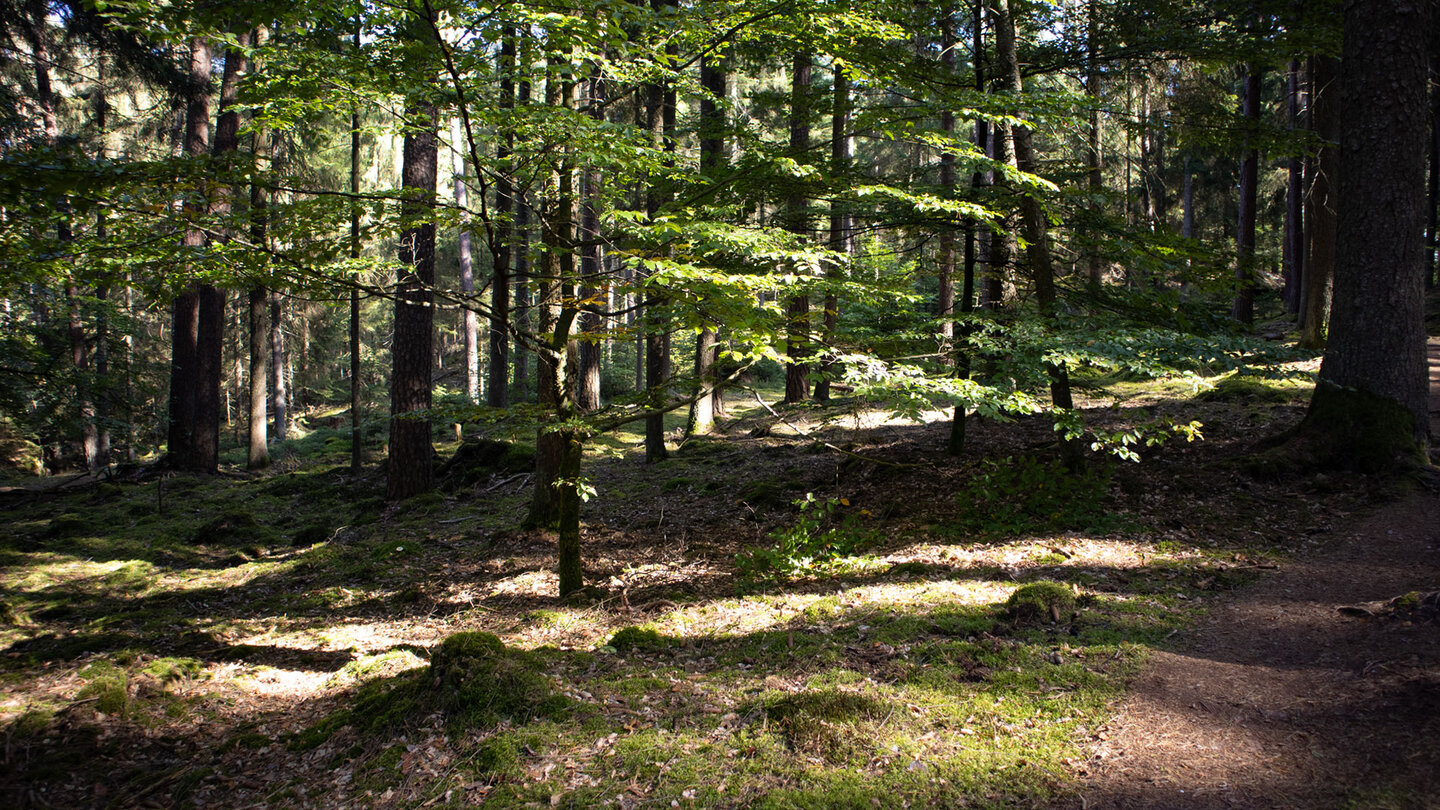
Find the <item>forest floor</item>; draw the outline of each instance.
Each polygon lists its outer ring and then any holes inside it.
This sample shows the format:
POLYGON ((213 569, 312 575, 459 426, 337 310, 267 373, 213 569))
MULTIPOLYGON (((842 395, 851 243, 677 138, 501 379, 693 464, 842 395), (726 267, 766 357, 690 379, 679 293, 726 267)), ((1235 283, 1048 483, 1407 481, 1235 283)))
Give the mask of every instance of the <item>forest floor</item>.
POLYGON ((557 601, 552 534, 517 530, 530 489, 520 450, 448 477, 441 492, 387 506, 379 471, 348 475, 346 432, 320 428, 290 443, 270 470, 94 483, 15 480, 0 492, 7 530, 0 539, 0 806, 11 807, 1107 807, 1433 807, 1440 792, 1440 624, 1390 597, 1440 587, 1440 495, 1410 483, 1341 473, 1266 477, 1250 462, 1256 441, 1296 423, 1309 389, 1295 380, 1216 379, 1206 392, 1169 382, 1088 381, 1087 420, 1111 430, 1161 418, 1204 423, 1204 440, 1145 448, 1138 464, 1094 458, 1085 476, 1068 476, 1053 463, 1054 431, 1041 419, 972 423, 964 457, 947 458, 944 414, 914 425, 858 400, 772 412, 737 394, 719 434, 683 443, 666 462, 645 466, 634 434, 598 440, 585 469, 597 495, 585 506, 583 550, 591 590, 582 600, 557 601), (1012 603, 1015 593, 1050 600, 1033 610, 1012 603))
MULTIPOLYGON (((1440 591, 1440 491, 1431 486, 1347 520, 1328 533, 1332 541, 1321 552, 1296 558, 1276 573, 1214 605, 1174 648, 1152 654, 1116 715, 1090 750, 1091 758, 1077 806, 1127 808, 1440 807, 1440 616, 1424 622, 1365 617, 1361 611, 1340 612, 1341 606, 1374 611, 1397 594, 1440 591)), ((1440 338, 1430 338, 1431 434, 1440 437, 1440 338)))

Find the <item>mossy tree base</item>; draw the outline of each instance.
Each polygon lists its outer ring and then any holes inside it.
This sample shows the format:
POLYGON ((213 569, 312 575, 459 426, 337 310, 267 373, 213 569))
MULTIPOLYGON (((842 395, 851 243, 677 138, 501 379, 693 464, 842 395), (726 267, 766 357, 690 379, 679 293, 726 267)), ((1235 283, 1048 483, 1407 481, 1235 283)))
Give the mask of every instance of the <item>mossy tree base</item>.
POLYGON ((1250 464, 1252 471, 1279 473, 1300 470, 1340 470, 1370 473, 1415 471, 1429 467, 1423 431, 1417 431, 1413 414, 1399 402, 1364 391, 1322 383, 1317 386, 1305 419, 1295 429, 1280 437, 1250 464))

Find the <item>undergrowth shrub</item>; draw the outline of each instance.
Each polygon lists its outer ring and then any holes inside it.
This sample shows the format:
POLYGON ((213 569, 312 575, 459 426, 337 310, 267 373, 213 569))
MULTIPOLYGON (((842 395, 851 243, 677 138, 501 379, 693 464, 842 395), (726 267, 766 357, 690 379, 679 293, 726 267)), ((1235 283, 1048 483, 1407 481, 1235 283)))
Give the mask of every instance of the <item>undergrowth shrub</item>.
POLYGON ((738 570, 743 577, 755 579, 766 578, 785 579, 803 575, 830 573, 843 566, 843 562, 871 545, 876 538, 876 533, 861 526, 856 516, 842 512, 849 504, 848 500, 837 498, 817 499, 813 493, 795 501, 800 511, 794 523, 773 529, 767 536, 774 542, 774 546, 742 553, 738 560, 738 570))

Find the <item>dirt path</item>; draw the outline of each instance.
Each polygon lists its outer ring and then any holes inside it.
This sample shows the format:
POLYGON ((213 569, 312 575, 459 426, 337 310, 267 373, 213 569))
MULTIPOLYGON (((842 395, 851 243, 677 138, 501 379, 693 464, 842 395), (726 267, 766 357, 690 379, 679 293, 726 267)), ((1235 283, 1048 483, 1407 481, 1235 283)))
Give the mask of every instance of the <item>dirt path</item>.
MULTIPOLYGON (((1086 781, 1074 806, 1086 808, 1223 808, 1440 807, 1440 625, 1346 618, 1335 607, 1387 599, 1409 591, 1440 589, 1440 492, 1416 493, 1339 530, 1329 551, 1294 563, 1213 610, 1172 652, 1158 652, 1133 686, 1118 716, 1092 745, 1086 781)), ((1430 339, 1432 432, 1440 436, 1440 339, 1430 339)))

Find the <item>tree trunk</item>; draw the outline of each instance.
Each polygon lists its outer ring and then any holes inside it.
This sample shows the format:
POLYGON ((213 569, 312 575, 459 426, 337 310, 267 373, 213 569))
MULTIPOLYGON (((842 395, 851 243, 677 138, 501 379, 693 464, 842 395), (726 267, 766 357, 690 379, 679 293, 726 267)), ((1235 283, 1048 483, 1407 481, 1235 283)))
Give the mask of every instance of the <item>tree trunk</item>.
MULTIPOLYGON (((979 224, 972 220, 966 226, 963 285, 960 306, 961 312, 968 315, 974 311, 975 300, 976 270, 982 245, 978 237, 979 224)), ((973 58, 973 72, 977 94, 984 94, 986 85, 984 54, 983 0, 977 0, 972 10, 973 58)), ((962 401, 956 404, 947 443, 947 453, 952 456, 963 455, 966 443, 968 402, 962 401)), ((974 327, 967 321, 960 333, 961 340, 957 344, 955 363, 956 377, 968 379, 971 372, 971 358, 965 339, 974 327)), ((977 118, 974 125, 974 136, 979 154, 989 154, 990 132, 988 122, 977 118)), ((986 172, 978 170, 971 175, 971 189, 976 190, 986 185, 988 177, 986 172)))
MULTIPOLYGON (((1299 155, 1294 155, 1288 161, 1287 174, 1286 207, 1282 251, 1285 279, 1284 295, 1287 310, 1293 314, 1299 315, 1304 268, 1303 185, 1303 161, 1299 155)), ((1301 96, 1301 70, 1299 61, 1292 59, 1287 72, 1287 108, 1288 127, 1293 132, 1300 130, 1301 96)))
MULTIPOLYGON (((1098 207, 1103 190, 1103 166, 1102 133, 1100 115, 1102 84, 1098 61, 1098 37, 1097 0, 1088 0, 1086 7, 1086 77, 1085 84, 1090 106, 1088 125, 1086 158, 1088 190, 1092 200, 1091 204, 1098 207)), ((1092 294, 1099 294, 1102 280, 1102 259, 1098 244, 1093 244, 1087 252, 1087 283, 1092 294)))
MULTIPOLYGON (((953 361, 954 311, 955 240, 953 231, 948 225, 942 225, 938 237, 938 289, 936 311, 940 329, 940 344, 939 351, 942 363, 948 364, 953 361)), ((947 83, 954 80, 956 61, 955 19, 948 9, 938 19, 941 32, 941 48, 940 57, 943 79, 947 83)), ((940 196, 947 199, 954 195, 956 154, 948 148, 941 151, 939 174, 940 196)), ((941 112, 940 129, 943 137, 950 138, 955 134, 955 114, 947 104, 941 112)))
MULTIPOLYGON (((600 218, 602 172, 593 166, 587 168, 582 179, 581 198, 581 299, 587 307, 580 317, 581 338, 578 355, 577 406, 583 412, 592 412, 601 408, 601 336, 603 325, 595 300, 601 293, 601 241, 600 218)), ((598 67, 587 82, 589 89, 589 112, 594 121, 603 122, 605 93, 598 67)))
MULTIPOLYGON (((507 125, 497 141, 496 152, 498 171, 496 182, 496 221, 492 246, 493 270, 488 336, 489 352, 487 402, 491 407, 502 408, 509 404, 508 376, 510 368, 509 338, 511 294, 511 268, 515 252, 513 243, 516 227, 512 218, 515 211, 515 189, 509 164, 514 148, 514 126, 507 125)), ((500 106, 502 111, 510 112, 515 108, 516 29, 507 26, 502 37, 500 60, 500 106)))
MULTIPOLYGON (((363 434, 363 419, 361 409, 362 374, 361 367, 361 325, 360 294, 357 286, 352 286, 349 292, 348 344, 350 361, 351 470, 353 477, 360 474, 364 459, 363 434)), ((358 262, 361 252, 360 227, 361 214, 358 196, 360 189, 360 159, 361 147, 359 106, 355 105, 351 109, 350 176, 351 207, 350 214, 350 258, 358 262)), ((358 19, 352 44, 358 53, 361 47, 361 24, 358 19)))
POLYGON ((464 154, 467 148, 462 123, 458 117, 452 118, 451 135, 453 146, 452 153, 452 167, 455 203, 460 212, 461 221, 457 247, 460 273, 461 292, 465 302, 462 312, 462 332, 465 374, 466 396, 471 403, 478 403, 480 399, 480 378, 478 340, 478 321, 472 300, 475 288, 469 213, 466 209, 468 202, 468 189, 464 178, 465 166, 464 154))
MULTIPOLYGON (((645 387, 648 397, 648 405, 654 412, 645 419, 645 447, 647 464, 665 460, 668 454, 664 439, 664 415, 658 411, 666 398, 665 386, 670 375, 669 349, 666 331, 668 324, 664 311, 665 301, 656 288, 647 284, 644 305, 644 325, 645 387)), ((667 84, 652 84, 647 89, 647 122, 653 147, 667 152, 667 162, 674 159, 668 157, 674 150, 675 97, 673 87, 667 84)), ((647 192, 647 212, 653 219, 668 200, 669 193, 652 180, 647 192)), ((658 11, 669 0, 651 0, 652 10, 658 11)))
MULTIPOLYGON (((849 75, 844 67, 837 67, 834 72, 834 93, 831 120, 831 175, 838 179, 848 172, 853 159, 854 139, 850 131, 851 107, 849 75)), ((827 264, 826 275, 832 285, 840 283, 848 271, 848 257, 853 253, 852 226, 851 216, 845 203, 835 200, 830 203, 829 224, 829 247, 839 258, 827 264)), ((838 295, 833 286, 825 292, 822 327, 827 356, 821 365, 814 392, 815 400, 821 402, 829 401, 831 381, 842 372, 834 358, 839 311, 838 295)), ((942 282, 942 305, 945 286, 942 282)), ((953 175, 953 155, 951 155, 951 169, 953 175)), ((953 310, 953 293, 950 304, 953 310)))
POLYGON ((1318 464, 1372 470, 1429 466, 1425 455, 1429 432, 1427 365, 1423 309, 1425 156, 1428 136, 1426 94, 1430 4, 1424 0, 1352 0, 1346 3, 1343 54, 1344 73, 1338 187, 1337 251, 1330 337, 1310 407, 1298 433, 1311 442, 1318 464))
MULTIPOLYGON (((544 265, 537 288, 536 309, 539 319, 540 347, 537 352, 537 394, 540 407, 557 423, 563 423, 575 416, 575 376, 579 352, 572 334, 578 312, 574 307, 575 282, 574 229, 574 168, 567 153, 553 157, 550 186, 554 191, 541 219, 544 265)), ((523 524, 528 527, 558 527, 573 481, 566 478, 567 451, 572 429, 544 423, 538 428, 534 491, 529 514, 523 524)), ((546 86, 546 106, 565 110, 574 109, 575 83, 561 78, 554 59, 546 86)))
POLYGON ((1339 171, 1340 104, 1341 100, 1340 63, 1334 57, 1313 57, 1311 69, 1311 127, 1322 144, 1314 164, 1305 210, 1307 253, 1301 291, 1300 344, 1303 348, 1318 349, 1325 347, 1336 260, 1336 235, 1338 210, 1335 184, 1339 171))
MULTIPOLYGON (((810 303, 808 293, 791 294, 787 301, 786 344, 787 364, 784 402, 788 404, 803 402, 808 398, 810 364, 809 317, 810 303)), ((789 154, 798 163, 805 162, 810 146, 810 110, 809 99, 812 65, 811 55, 807 52, 797 52, 794 56, 792 69, 789 154)), ((802 237, 809 237, 811 229, 807 198, 797 181, 787 197, 785 207, 786 229, 802 237)))
MULTIPOLYGON (((1430 291, 1440 280, 1440 275, 1437 271, 1437 252, 1440 248, 1440 236, 1436 233, 1440 225, 1440 51, 1432 54, 1431 70, 1432 82, 1430 94, 1430 109, 1429 168, 1427 194, 1428 206, 1425 288, 1430 291)), ((1432 43, 1432 52, 1437 50, 1435 46, 1440 43, 1432 43)))
MULTIPOLYGON (((728 75, 714 57, 704 57, 701 63, 701 83, 706 92, 701 94, 698 127, 701 171, 712 178, 725 163, 725 114, 723 106, 727 91, 728 75)), ((697 335, 694 368, 697 390, 687 418, 686 436, 707 433, 712 429, 717 411, 717 396, 714 375, 718 349, 718 328, 707 323, 697 335)))
POLYGON ((1232 309, 1232 316, 1242 324, 1253 324, 1256 289, 1256 215, 1258 180, 1258 149, 1254 144, 1258 135, 1262 70, 1258 64, 1252 62, 1247 69, 1243 114, 1246 120, 1247 134, 1240 179, 1236 272, 1237 290, 1232 309))
MULTIPOLYGON (((248 291, 247 314, 248 381, 249 385, 247 430, 248 442, 247 465, 248 469, 262 469, 270 464, 267 430, 267 334, 265 321, 267 306, 267 292, 264 286, 257 284, 248 291)), ((250 238, 253 245, 262 249, 267 246, 268 234, 267 208, 268 202, 266 188, 257 180, 253 180, 250 189, 250 238)), ((270 135, 262 128, 254 132, 252 152, 258 169, 258 161, 269 156, 270 135)), ((263 36, 263 30, 256 33, 257 40, 263 36)))
MULTIPOLYGON (((173 319, 167 464, 174 469, 213 473, 218 461, 219 380, 220 359, 223 301, 213 286, 196 283, 175 298, 173 319)), ((209 89, 211 68, 210 47, 204 39, 196 38, 190 42, 190 91, 186 102, 184 152, 194 157, 207 152, 209 136, 209 89)), ((189 227, 181 239, 187 252, 195 252, 205 244, 204 231, 189 227)), ((197 203, 193 199, 185 203, 192 216, 198 216, 197 203)))
POLYGON ((402 185, 408 194, 401 213, 409 224, 401 235, 398 259, 402 269, 396 287, 392 358, 390 443, 387 473, 387 499, 399 501, 431 489, 433 452, 429 417, 411 415, 428 411, 431 405, 431 366, 433 359, 433 312, 435 269, 435 233, 434 212, 437 175, 437 110, 433 103, 414 101, 407 103, 406 118, 414 128, 404 136, 402 185))
POLYGON ((271 361, 270 368, 270 392, 274 442, 284 442, 288 434, 288 391, 286 375, 287 356, 284 337, 283 322, 284 308, 282 294, 277 290, 271 290, 269 298, 269 322, 271 361))
MULTIPOLYGON (((1038 197, 1027 192, 1020 199, 1023 236, 1028 243, 1027 258, 1033 277, 1036 298, 1041 317, 1053 323, 1057 316, 1053 266, 1049 242, 1048 219, 1038 197)), ((1014 98, 1019 98, 1022 88, 1020 69, 1016 50, 1014 20, 1009 9, 1009 0, 994 0, 997 68, 1005 90, 1014 98)), ((1053 407, 1062 411, 1074 408, 1066 366, 1056 363, 1047 366, 1053 407)), ((1014 125, 1013 138, 1018 169, 1034 174, 1038 169, 1033 150, 1031 132, 1024 126, 1014 125)), ((1084 467, 1083 447, 1077 439, 1061 439, 1061 453, 1064 464, 1072 472, 1079 473, 1084 467)))

